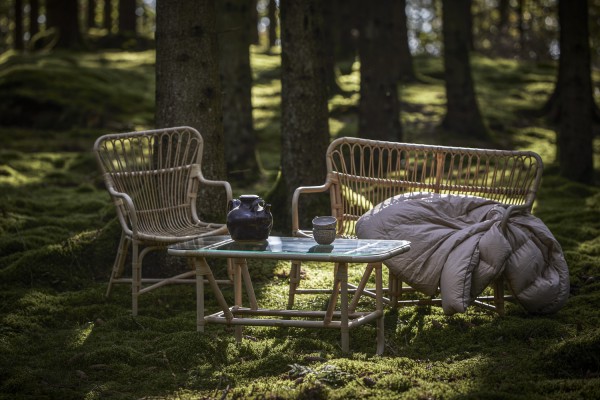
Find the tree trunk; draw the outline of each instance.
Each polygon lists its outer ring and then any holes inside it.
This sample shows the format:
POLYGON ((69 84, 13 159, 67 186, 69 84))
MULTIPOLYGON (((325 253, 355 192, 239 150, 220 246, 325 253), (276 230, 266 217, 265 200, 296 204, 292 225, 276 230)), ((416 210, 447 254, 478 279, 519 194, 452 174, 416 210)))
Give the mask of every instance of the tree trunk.
POLYGON ((564 0, 559 0, 560 42, 560 69, 558 85, 558 96, 560 104, 560 122, 557 143, 560 175, 571 180, 591 184, 594 178, 592 116, 595 105, 592 92, 588 22, 588 7, 587 0, 582 0, 571 2, 564 0))
POLYGON ((521 57, 525 57, 526 41, 525 32, 526 30, 524 16, 525 4, 525 0, 518 0, 518 16, 519 46, 519 50, 521 54, 521 57))
POLYGON ((112 0, 104 0, 103 15, 103 27, 107 30, 107 34, 110 35, 112 31, 112 26, 113 22, 112 15, 112 0))
MULTIPOLYGON (((335 49, 335 56, 336 64, 343 62, 350 67, 357 55, 359 25, 358 0, 333 0, 334 6, 333 37, 335 49)), ((351 73, 351 68, 345 68, 340 71, 346 74, 351 73)))
POLYGON ((395 43, 397 43, 397 47, 399 67, 399 80, 402 82, 412 82, 416 81, 416 76, 414 71, 412 54, 411 53, 408 40, 408 35, 406 11, 406 0, 398 0, 393 2, 394 8, 394 18, 396 21, 396 27, 397 31, 395 43))
POLYGON ((39 16, 39 0, 30 0, 29 26, 30 38, 30 45, 35 46, 35 43, 31 42, 35 39, 36 35, 40 32, 38 20, 39 16))
POLYGON ((96 26, 95 18, 96 14, 96 0, 87 0, 86 19, 87 30, 96 26))
POLYGON ((23 4, 22 0, 15 0, 14 5, 14 43, 13 45, 15 49, 20 51, 24 50, 24 42, 23 37, 24 31, 23 27, 24 23, 23 18, 23 4))
POLYGON ((359 136, 364 138, 393 141, 400 141, 402 137, 401 126, 399 118, 400 112, 397 81, 398 77, 398 67, 397 54, 392 44, 396 41, 392 8, 394 0, 379 0, 371 3, 361 3, 361 14, 363 18, 359 41, 360 71, 361 78, 360 85, 359 118, 359 136))
POLYGON ((477 102, 472 78, 468 45, 468 37, 467 26, 462 22, 469 18, 464 14, 469 10, 466 4, 471 0, 455 0, 452 5, 443 2, 442 18, 443 28, 444 60, 444 70, 447 104, 447 112, 442 123, 443 129, 465 136, 474 138, 487 139, 488 133, 484 125, 477 102))
POLYGON ((131 37, 136 37, 136 0, 119 0, 118 16, 119 30, 119 34, 124 36, 131 37))
POLYGON ((251 22, 249 26, 250 43, 256 45, 260 45, 260 39, 259 35, 258 28, 259 17, 257 7, 257 0, 252 0, 252 6, 250 12, 250 20, 251 22))
MULTIPOLYGON (((186 125, 196 128, 201 134, 204 140, 202 171, 206 178, 221 180, 226 178, 223 138, 221 96, 221 91, 218 68, 218 50, 214 0, 158 0, 156 17, 156 127, 165 127, 186 125)), ((202 199, 208 193, 208 199, 199 202, 199 212, 204 219, 214 221, 223 219, 226 206, 226 197, 222 190, 214 190, 203 188, 202 199)))
MULTIPOLYGON (((320 0, 281 0, 280 7, 282 51, 282 67, 281 164, 282 172, 279 184, 283 186, 284 198, 280 201, 281 211, 286 213, 279 224, 289 230, 291 224, 290 205, 294 190, 299 186, 323 184, 326 177, 325 155, 329 140, 327 91, 325 83, 325 75, 320 46, 323 42, 323 21, 320 0)), ((306 208, 317 214, 319 209, 313 195, 312 202, 306 204, 306 208)))
POLYGON ((498 27, 501 35, 506 34, 509 26, 510 0, 499 0, 498 5, 499 20, 498 27))
POLYGON ((277 46, 277 28, 278 24, 277 11, 277 4, 276 0, 270 0, 268 6, 269 28, 269 44, 270 48, 277 46))
MULTIPOLYGON (((561 9, 561 5, 559 1, 558 16, 560 27, 559 43, 560 53, 556 83, 553 91, 546 102, 542 107, 540 111, 540 115, 546 116, 551 122, 558 123, 562 115, 562 106, 564 101, 569 101, 562 94, 565 78, 563 75, 566 68, 571 68, 578 62, 562 56, 566 53, 573 52, 583 46, 584 42, 579 43, 577 49, 570 48, 575 42, 574 33, 568 31, 573 29, 573 22, 568 19, 573 10, 568 13, 561 9), (563 28, 567 31, 563 33, 563 28), (568 38, 570 42, 565 42, 568 38)), ((592 119, 596 121, 600 121, 600 111, 596 105, 593 98, 593 90, 589 91, 590 100, 587 102, 591 108, 592 119)), ((584 26, 580 26, 579 29, 588 29, 587 22, 584 26)), ((589 52, 589 36, 585 43, 589 52)), ((581 54, 576 54, 577 57, 581 57, 581 54)), ((582 34, 578 32, 575 34, 582 34)))
POLYGON ((46 0, 47 26, 56 29, 58 37, 54 48, 78 50, 83 48, 83 40, 79 26, 78 11, 78 0, 46 0))
POLYGON ((337 72, 335 60, 335 49, 333 28, 334 18, 333 0, 322 0, 320 5, 323 15, 323 29, 322 33, 323 41, 321 48, 321 56, 324 63, 325 79, 329 97, 342 92, 337 80, 337 72))
POLYGON ((218 5, 220 76, 222 89, 223 121, 228 179, 240 182, 256 181, 258 177, 258 164, 256 158, 256 138, 253 128, 252 103, 251 98, 252 76, 249 51, 250 41, 247 33, 250 25, 250 10, 253 0, 219 0, 218 5))
POLYGON ((472 2, 471 0, 459 0, 458 4, 452 4, 452 6, 459 7, 463 7, 464 9, 462 13, 465 23, 466 27, 467 39, 468 51, 475 51, 475 44, 473 30, 474 30, 473 17, 471 8, 472 2))

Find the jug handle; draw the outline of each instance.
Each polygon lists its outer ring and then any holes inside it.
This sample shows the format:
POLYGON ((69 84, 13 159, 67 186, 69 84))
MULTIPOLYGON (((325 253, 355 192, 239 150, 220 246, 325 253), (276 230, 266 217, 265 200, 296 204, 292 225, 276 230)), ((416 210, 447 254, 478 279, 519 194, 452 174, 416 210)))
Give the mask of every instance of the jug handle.
POLYGON ((252 210, 257 212, 258 206, 264 207, 265 202, 264 201, 262 198, 257 198, 259 199, 254 200, 252 206, 252 210))
POLYGON ((231 199, 233 200, 229 200, 228 203, 227 208, 228 212, 233 210, 234 208, 239 206, 241 203, 242 202, 238 199, 231 199))

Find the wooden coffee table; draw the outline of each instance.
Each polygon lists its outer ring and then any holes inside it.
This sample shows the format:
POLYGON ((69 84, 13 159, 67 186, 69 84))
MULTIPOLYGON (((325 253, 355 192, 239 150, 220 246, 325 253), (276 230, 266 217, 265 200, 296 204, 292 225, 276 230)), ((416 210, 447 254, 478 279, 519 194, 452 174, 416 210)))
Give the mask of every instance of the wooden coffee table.
MULTIPOLYGON (((341 347, 343 352, 349 352, 349 330, 372 321, 377 322, 377 354, 382 354, 384 349, 383 295, 381 266, 383 261, 410 250, 409 241, 399 240, 337 239, 330 245, 319 245, 312 239, 306 238, 269 236, 268 240, 260 242, 241 242, 232 240, 229 236, 213 236, 171 245, 168 250, 171 255, 191 257, 196 270, 197 306, 197 329, 202 332, 206 323, 214 323, 232 325, 236 326, 236 340, 241 341, 243 325, 341 329, 341 347), (331 270, 334 275, 334 283, 327 311, 276 309, 264 309, 258 307, 246 259, 267 259, 330 262, 335 265, 331 270), (349 311, 348 276, 348 263, 369 263, 375 269, 375 310, 363 312, 349 311), (206 259, 211 257, 229 258, 234 266, 234 299, 235 305, 230 307, 225 300, 206 259), (204 304, 204 279, 208 280, 222 311, 209 315, 205 315, 204 304), (242 305, 242 280, 250 303, 248 308, 242 305), (339 296, 339 311, 336 311, 339 296)), ((362 290, 356 290, 353 296, 353 304, 363 294, 362 290)))

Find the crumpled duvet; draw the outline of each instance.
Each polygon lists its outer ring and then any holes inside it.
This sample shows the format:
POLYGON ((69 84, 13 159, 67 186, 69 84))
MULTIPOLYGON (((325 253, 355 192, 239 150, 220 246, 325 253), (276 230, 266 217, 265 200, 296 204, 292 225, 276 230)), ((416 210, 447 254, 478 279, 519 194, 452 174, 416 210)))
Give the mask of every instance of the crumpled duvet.
POLYGON ((564 306, 569 295, 569 271, 560 245, 542 221, 529 213, 515 215, 509 218, 506 235, 501 232, 500 223, 506 209, 494 201, 477 197, 432 194, 423 192, 395 196, 377 205, 357 221, 356 230, 358 238, 379 239, 402 239, 411 241, 411 250, 385 262, 386 266, 403 280, 424 294, 433 295, 439 291, 444 312, 448 315, 464 311, 497 276, 503 275, 514 296, 527 311, 533 313, 552 313, 564 306))

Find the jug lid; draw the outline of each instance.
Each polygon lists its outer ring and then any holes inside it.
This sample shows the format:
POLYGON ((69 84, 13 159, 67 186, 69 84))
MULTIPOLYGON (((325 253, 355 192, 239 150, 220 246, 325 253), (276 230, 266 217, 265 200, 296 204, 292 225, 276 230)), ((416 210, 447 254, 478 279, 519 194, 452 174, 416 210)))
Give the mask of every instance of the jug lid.
POLYGON ((241 200, 255 200, 260 198, 260 196, 255 194, 242 194, 244 195, 240 195, 239 198, 241 200))

